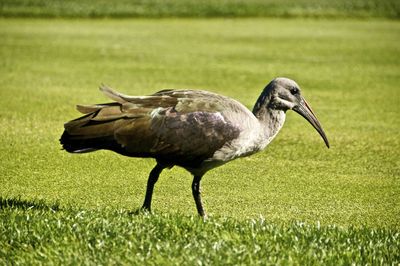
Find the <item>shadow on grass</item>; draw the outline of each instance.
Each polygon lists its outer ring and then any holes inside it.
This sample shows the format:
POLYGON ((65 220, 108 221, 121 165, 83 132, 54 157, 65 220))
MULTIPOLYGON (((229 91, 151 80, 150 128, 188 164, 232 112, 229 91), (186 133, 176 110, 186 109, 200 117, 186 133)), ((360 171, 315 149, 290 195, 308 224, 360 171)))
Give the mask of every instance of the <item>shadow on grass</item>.
POLYGON ((60 210, 60 206, 59 202, 57 202, 50 204, 46 202, 43 200, 25 200, 20 198, 22 197, 14 198, 6 198, 0 197, 0 209, 12 208, 26 210, 34 209, 41 210, 47 210, 58 211, 60 210))
MULTIPOLYGON (((12 198, 5 198, 0 196, 0 209, 8 209, 31 210, 41 210, 54 211, 52 212, 64 210, 66 209, 61 207, 60 208, 60 204, 57 200, 55 203, 49 203, 42 199, 26 200, 20 197, 12 198)), ((126 215, 130 216, 147 215, 151 215, 151 213, 141 208, 132 210, 125 210, 126 215)), ((80 209, 75 209, 78 211, 80 209)), ((68 207, 65 208, 70 209, 68 207)))

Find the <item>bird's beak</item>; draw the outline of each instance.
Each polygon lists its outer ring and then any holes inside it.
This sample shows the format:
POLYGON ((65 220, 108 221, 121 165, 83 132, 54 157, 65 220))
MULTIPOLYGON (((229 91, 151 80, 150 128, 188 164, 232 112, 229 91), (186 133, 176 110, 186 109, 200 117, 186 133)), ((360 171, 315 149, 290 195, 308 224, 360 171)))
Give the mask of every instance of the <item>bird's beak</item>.
POLYGON ((301 97, 300 104, 292 108, 293 110, 305 118, 318 132, 323 139, 327 147, 329 148, 329 142, 323 129, 321 125, 313 112, 311 108, 303 97, 299 96, 301 97))

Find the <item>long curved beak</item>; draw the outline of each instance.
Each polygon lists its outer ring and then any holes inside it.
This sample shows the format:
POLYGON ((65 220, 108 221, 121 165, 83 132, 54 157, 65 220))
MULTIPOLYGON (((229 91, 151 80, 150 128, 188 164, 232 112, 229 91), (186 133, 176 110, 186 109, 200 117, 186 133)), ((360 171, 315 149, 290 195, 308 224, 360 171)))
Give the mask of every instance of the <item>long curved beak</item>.
POLYGON ((300 104, 297 106, 293 107, 293 110, 305 118, 318 132, 323 139, 325 143, 328 148, 330 147, 329 142, 323 129, 317 118, 313 112, 311 108, 303 97, 299 96, 301 97, 300 104))

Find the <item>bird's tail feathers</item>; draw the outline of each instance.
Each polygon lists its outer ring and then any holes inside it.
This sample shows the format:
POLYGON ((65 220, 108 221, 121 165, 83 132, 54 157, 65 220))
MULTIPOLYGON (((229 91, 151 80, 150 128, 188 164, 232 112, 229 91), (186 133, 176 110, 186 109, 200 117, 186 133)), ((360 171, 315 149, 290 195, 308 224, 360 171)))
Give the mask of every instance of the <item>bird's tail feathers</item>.
POLYGON ((111 145, 114 141, 110 142, 109 138, 105 137, 89 138, 80 138, 76 136, 74 136, 70 134, 66 131, 65 130, 60 139, 60 143, 61 143, 64 150, 71 153, 85 153, 107 148, 105 145, 111 145))
POLYGON ((90 152, 95 150, 107 148, 106 145, 115 145, 113 134, 116 122, 120 116, 111 116, 107 118, 99 113, 103 110, 98 108, 98 110, 76 119, 68 122, 64 126, 65 130, 60 139, 60 142, 65 150, 69 152, 78 153, 90 152))
MULTIPOLYGON (((109 149, 113 150, 120 149, 122 146, 115 141, 114 133, 121 128, 130 128, 136 120, 147 116, 152 109, 140 106, 126 100, 134 99, 138 102, 142 102, 142 97, 135 97, 129 96, 119 93, 104 85, 99 88, 104 94, 117 102, 91 105, 78 105, 77 110, 86 115, 67 122, 64 126, 65 130, 61 137, 60 141, 66 151, 70 152, 79 153, 88 152, 100 149, 109 149)), ((153 96, 143 96, 145 100, 153 96)))

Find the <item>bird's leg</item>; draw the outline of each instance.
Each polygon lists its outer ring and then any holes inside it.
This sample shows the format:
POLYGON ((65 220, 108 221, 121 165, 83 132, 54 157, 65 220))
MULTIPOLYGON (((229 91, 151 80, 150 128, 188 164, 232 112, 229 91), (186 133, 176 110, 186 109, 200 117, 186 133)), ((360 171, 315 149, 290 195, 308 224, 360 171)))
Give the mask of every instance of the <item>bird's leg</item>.
POLYGON ((142 209, 149 211, 151 210, 151 203, 154 186, 157 181, 160 174, 165 167, 158 163, 157 163, 150 173, 147 185, 146 193, 144 202, 142 206, 142 209))
POLYGON ((202 176, 194 176, 194 177, 192 185, 192 192, 196 205, 197 210, 199 215, 205 218, 206 216, 206 214, 203 208, 201 197, 201 192, 200 183, 202 176))

